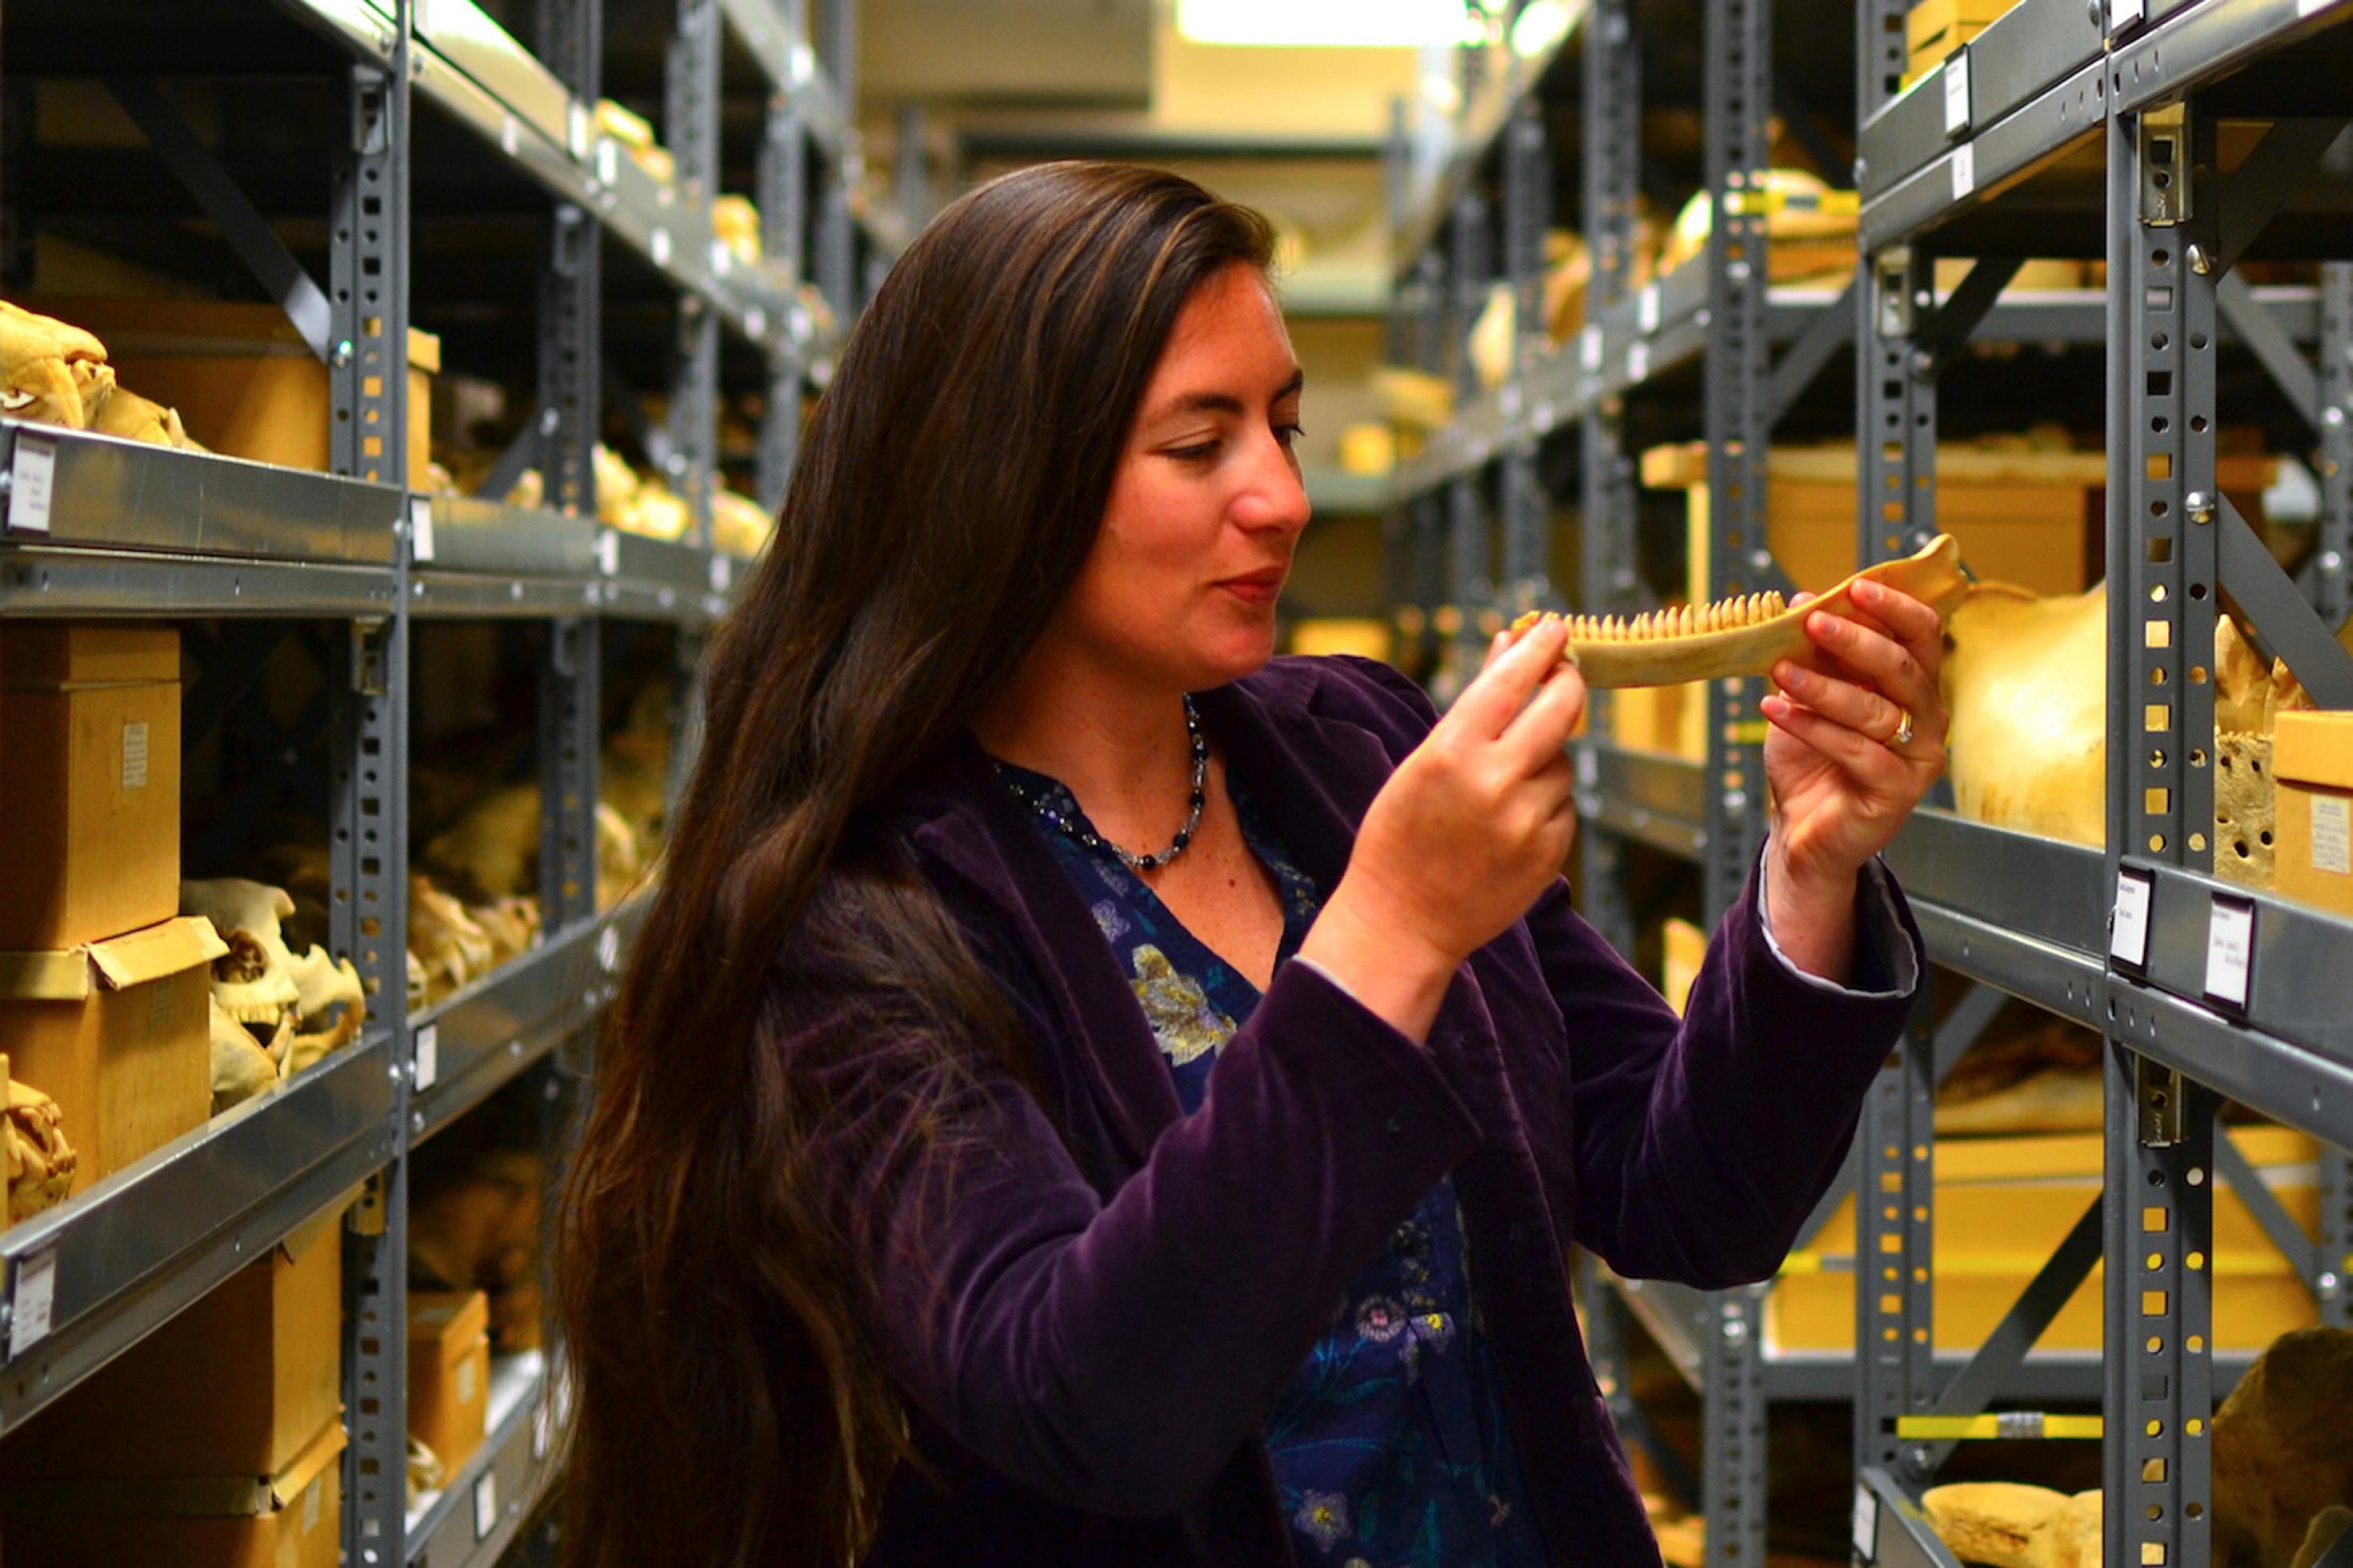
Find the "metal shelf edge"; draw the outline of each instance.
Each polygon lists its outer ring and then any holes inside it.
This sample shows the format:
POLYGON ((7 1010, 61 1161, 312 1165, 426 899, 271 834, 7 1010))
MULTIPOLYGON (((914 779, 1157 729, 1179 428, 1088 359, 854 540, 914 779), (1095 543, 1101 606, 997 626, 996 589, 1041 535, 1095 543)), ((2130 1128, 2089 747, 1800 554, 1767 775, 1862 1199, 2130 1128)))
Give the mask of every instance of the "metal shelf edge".
POLYGON ((539 1416, 547 1398, 548 1376, 544 1354, 534 1350, 492 1363, 488 1426, 481 1445, 427 1503, 410 1513, 403 1561, 488 1565, 497 1563, 512 1542, 534 1499, 534 1473, 545 1452, 546 1433, 539 1416), (487 1477, 491 1490, 486 1497, 481 1490, 487 1477))

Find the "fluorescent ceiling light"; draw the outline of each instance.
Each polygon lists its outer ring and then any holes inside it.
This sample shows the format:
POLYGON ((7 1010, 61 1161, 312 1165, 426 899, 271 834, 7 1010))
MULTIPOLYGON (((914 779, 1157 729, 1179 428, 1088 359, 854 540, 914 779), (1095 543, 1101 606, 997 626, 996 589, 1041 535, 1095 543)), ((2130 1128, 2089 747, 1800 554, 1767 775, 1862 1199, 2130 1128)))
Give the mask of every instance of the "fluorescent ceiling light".
POLYGON ((1486 16, 1461 0, 1175 0, 1178 36, 1194 44, 1314 47, 1414 47, 1481 43, 1486 37, 1486 16))

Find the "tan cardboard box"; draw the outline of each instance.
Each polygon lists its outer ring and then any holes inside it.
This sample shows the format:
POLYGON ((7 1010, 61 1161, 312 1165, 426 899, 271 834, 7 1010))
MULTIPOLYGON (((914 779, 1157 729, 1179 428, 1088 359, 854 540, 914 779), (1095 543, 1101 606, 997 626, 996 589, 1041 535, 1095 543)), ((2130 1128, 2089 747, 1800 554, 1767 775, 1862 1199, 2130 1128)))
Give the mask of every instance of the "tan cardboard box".
POLYGON ((54 951, 151 926, 179 912, 181 695, 178 632, 166 626, 18 621, 0 623, 0 951, 54 951))
MULTIPOLYGON (((24 304, 87 329, 106 343, 120 385, 177 410, 189 435, 216 453, 324 472, 330 466, 331 398, 327 366, 314 355, 281 310, 273 305, 116 297, 54 296, 24 304)), ((430 453, 431 375, 441 367, 438 338, 411 328, 406 356, 408 482, 421 488, 430 453)))
POLYGON ((79 1191, 209 1119, 211 1102, 207 997, 211 962, 228 951, 206 919, 174 918, 126 935, 59 952, 0 953, 0 1052, 9 1056, 16 1079, 46 1091, 56 1100, 67 1138, 79 1154, 73 1190, 79 1191))
POLYGON ((7 1489, 6 1552, 10 1568, 336 1568, 340 1552, 341 1463, 347 1436, 336 1421, 304 1444, 286 1468, 264 1476, 233 1476, 191 1479, 15 1482, 7 1489))
POLYGON ((409 1299, 408 1380, 408 1429, 412 1436, 425 1443, 452 1473, 464 1463, 483 1440, 486 1429, 489 1386, 488 1300, 483 1291, 458 1293, 412 1292, 409 1299))
POLYGON ((2275 888, 2281 894, 2342 913, 2353 914, 2353 711, 2285 711, 2276 716, 2273 759, 2275 786, 2275 888))
POLYGON ((226 1281, 0 1443, 0 1472, 12 1477, 156 1479, 228 1475, 270 1478, 289 1469, 341 1415, 342 1221, 348 1197, 308 1221, 269 1253, 226 1281))

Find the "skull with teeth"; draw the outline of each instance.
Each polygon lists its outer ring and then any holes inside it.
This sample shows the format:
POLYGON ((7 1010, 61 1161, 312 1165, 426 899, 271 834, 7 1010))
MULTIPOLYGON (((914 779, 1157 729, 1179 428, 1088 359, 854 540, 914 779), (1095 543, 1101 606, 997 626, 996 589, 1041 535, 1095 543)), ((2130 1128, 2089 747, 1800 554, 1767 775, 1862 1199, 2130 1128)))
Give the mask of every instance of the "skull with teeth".
POLYGON ((7 1223, 13 1224, 61 1202, 71 1187, 79 1158, 64 1135, 57 1104, 40 1089, 9 1079, 7 1058, 0 1054, 0 1090, 5 1094, 5 1114, 0 1114, 0 1166, 5 1166, 7 1223))
MULTIPOLYGON (((350 960, 334 960, 316 944, 299 956, 285 943, 282 922, 296 909, 290 896, 280 888, 240 879, 183 882, 182 909, 209 918, 230 951, 214 964, 212 996, 220 1016, 247 1031, 279 1074, 289 1076, 354 1037, 365 1016, 364 987, 350 960)), ((233 1103, 267 1084, 252 1083, 251 1063, 223 1048, 225 1038, 216 1026, 216 1095, 227 1089, 233 1103), (225 1085, 219 1068, 230 1068, 225 1085)))

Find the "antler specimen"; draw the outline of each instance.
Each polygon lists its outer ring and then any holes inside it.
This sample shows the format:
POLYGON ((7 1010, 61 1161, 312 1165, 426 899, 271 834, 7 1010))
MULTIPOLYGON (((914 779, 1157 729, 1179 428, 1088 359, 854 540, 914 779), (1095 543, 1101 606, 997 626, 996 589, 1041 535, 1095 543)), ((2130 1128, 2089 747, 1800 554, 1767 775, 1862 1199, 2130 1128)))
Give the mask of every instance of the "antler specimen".
MULTIPOLYGON (((1571 616, 1566 659, 1579 666, 1588 685, 1597 688, 1658 686, 1725 677, 1766 675, 1780 658, 1801 657, 1812 645, 1803 629, 1806 616, 1817 611, 1847 617, 1854 614, 1854 584, 1868 578, 1920 600, 1943 614, 1967 589, 1957 542, 1949 535, 1939 535, 1915 556, 1863 569, 1801 605, 1791 608, 1778 593, 1754 594, 1703 605, 1660 611, 1632 617, 1571 616)), ((1515 637, 1537 622, 1532 613, 1512 624, 1515 637)))

